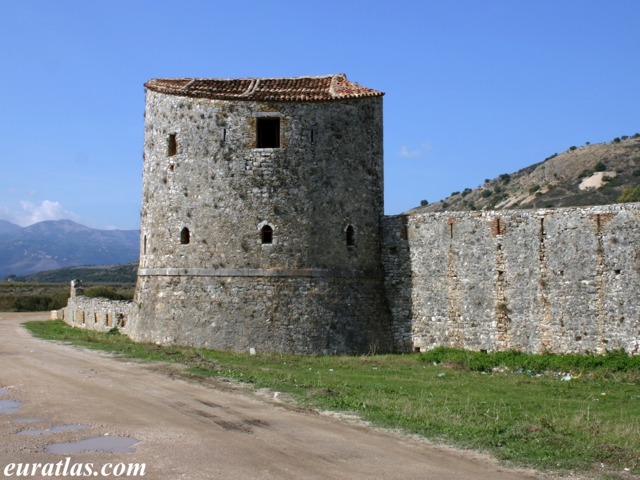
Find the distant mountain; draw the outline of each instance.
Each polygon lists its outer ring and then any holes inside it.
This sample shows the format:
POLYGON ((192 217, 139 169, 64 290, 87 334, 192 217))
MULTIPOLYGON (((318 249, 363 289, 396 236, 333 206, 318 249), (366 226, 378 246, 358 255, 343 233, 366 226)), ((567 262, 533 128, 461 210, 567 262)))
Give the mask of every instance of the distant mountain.
POLYGON ((483 185, 474 189, 465 188, 453 193, 447 198, 438 202, 414 208, 411 212, 478 210, 523 209, 614 204, 624 190, 640 185, 640 134, 636 134, 631 138, 625 137, 617 138, 610 142, 571 148, 559 154, 554 154, 539 163, 509 174, 505 173, 494 179, 487 179, 483 185))
POLYGON ((110 265, 136 262, 139 257, 139 230, 96 230, 68 220, 40 222, 27 227, 21 227, 5 221, 0 221, 0 279, 12 275, 21 275, 79 265, 110 265))

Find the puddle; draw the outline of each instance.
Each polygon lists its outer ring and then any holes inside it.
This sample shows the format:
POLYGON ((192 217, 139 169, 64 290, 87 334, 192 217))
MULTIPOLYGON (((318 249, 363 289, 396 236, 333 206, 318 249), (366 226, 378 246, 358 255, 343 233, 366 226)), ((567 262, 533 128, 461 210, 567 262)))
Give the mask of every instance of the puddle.
POLYGON ((56 433, 68 431, 72 431, 84 429, 89 428, 88 426, 84 425, 60 425, 62 426, 57 426, 46 429, 38 430, 25 430, 17 433, 20 435, 38 435, 56 433))
POLYGON ((41 418, 16 418, 11 420, 12 423, 37 423, 41 422, 46 421, 45 419, 41 418))
POLYGON ((45 447, 46 453, 63 454, 63 455, 80 453, 90 451, 114 453, 132 453, 133 449, 131 447, 139 442, 137 439, 127 437, 105 436, 100 436, 74 442, 50 444, 45 447))
POLYGON ((22 402, 6 399, 0 399, 0 414, 12 414, 17 412, 22 402))

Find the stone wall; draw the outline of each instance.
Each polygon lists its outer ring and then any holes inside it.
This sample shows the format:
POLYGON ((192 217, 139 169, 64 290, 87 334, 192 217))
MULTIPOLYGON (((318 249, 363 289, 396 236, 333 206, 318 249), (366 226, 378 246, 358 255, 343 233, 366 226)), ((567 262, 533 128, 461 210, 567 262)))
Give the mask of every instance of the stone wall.
POLYGON ((259 353, 274 352, 308 354, 351 354, 390 351, 392 347, 388 316, 380 279, 365 276, 314 272, 279 272, 279 274, 250 276, 244 271, 233 274, 227 270, 223 276, 196 274, 189 272, 179 275, 140 276, 138 287, 143 297, 155 301, 138 303, 138 311, 130 334, 136 341, 147 341, 162 344, 181 344, 227 351, 248 352, 253 350, 259 353))
POLYGON ((385 279, 385 292, 392 319, 392 332, 395 352, 410 352, 413 348, 412 323, 413 316, 412 307, 412 282, 411 261, 408 237, 408 228, 409 216, 405 215, 383 217, 383 235, 384 239, 382 257, 385 279))
MULTIPOLYGON (((620 205, 528 211, 455 212, 416 214, 408 216, 408 235, 410 251, 410 274, 405 276, 405 285, 395 285, 405 299, 407 290, 411 291, 411 319, 396 313, 394 332, 411 330, 414 349, 425 350, 441 345, 488 351, 514 349, 531 352, 602 352, 616 348, 637 354, 640 341, 640 215, 638 203, 620 205)), ((410 311, 403 305, 402 312, 410 311)))
POLYGON ((103 298, 91 298, 85 296, 82 281, 73 279, 70 283, 70 295, 66 307, 57 311, 52 311, 52 317, 63 320, 71 326, 99 331, 107 331, 116 328, 123 333, 128 333, 133 303, 129 301, 120 301, 103 298))
POLYGON ((121 332, 127 334, 129 330, 129 323, 133 303, 129 301, 123 301, 111 300, 103 298, 91 298, 80 295, 69 298, 67 306, 62 309, 57 311, 57 318, 62 320, 70 326, 105 332, 110 330, 115 327, 121 332))

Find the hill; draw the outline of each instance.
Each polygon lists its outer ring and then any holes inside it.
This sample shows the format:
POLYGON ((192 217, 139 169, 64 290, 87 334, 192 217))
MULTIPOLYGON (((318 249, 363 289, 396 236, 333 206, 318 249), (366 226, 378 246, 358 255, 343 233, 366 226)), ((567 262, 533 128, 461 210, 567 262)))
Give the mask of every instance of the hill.
POLYGON ((13 275, 27 275, 32 273, 79 265, 110 265, 136 262, 139 257, 139 232, 135 230, 97 230, 66 220, 44 221, 23 228, 6 221, 0 222, 0 279, 13 275))
POLYGON ((136 283, 138 263, 130 263, 119 265, 87 266, 77 266, 45 271, 22 276, 10 275, 7 279, 13 282, 52 284, 62 283, 66 284, 75 279, 79 279, 88 284, 106 283, 111 284, 131 284, 136 283))
POLYGON ((473 210, 527 209, 610 204, 615 202, 624 190, 640 184, 640 134, 636 134, 631 138, 625 137, 617 138, 610 142, 579 147, 574 146, 559 154, 554 154, 543 161, 510 174, 505 173, 492 180, 487 179, 484 184, 475 189, 467 188, 453 193, 447 198, 435 203, 414 208, 411 212, 427 212, 473 210))

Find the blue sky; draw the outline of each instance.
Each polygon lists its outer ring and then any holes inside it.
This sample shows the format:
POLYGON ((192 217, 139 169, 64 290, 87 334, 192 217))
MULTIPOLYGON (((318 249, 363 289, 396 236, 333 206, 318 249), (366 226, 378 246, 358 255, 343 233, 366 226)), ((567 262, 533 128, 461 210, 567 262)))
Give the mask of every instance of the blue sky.
POLYGON ((473 188, 502 173, 510 173, 575 145, 601 142, 640 131, 640 1, 634 0, 504 0, 288 1, 123 0, 1 0, 0 43, 3 47, 0 119, 0 218, 25 226, 40 220, 68 218, 95 228, 137 229, 139 225, 143 138, 144 82, 155 77, 281 77, 346 73, 350 80, 384 92, 385 166, 385 211, 393 215, 417 206, 422 199, 434 202, 466 187, 473 188))

